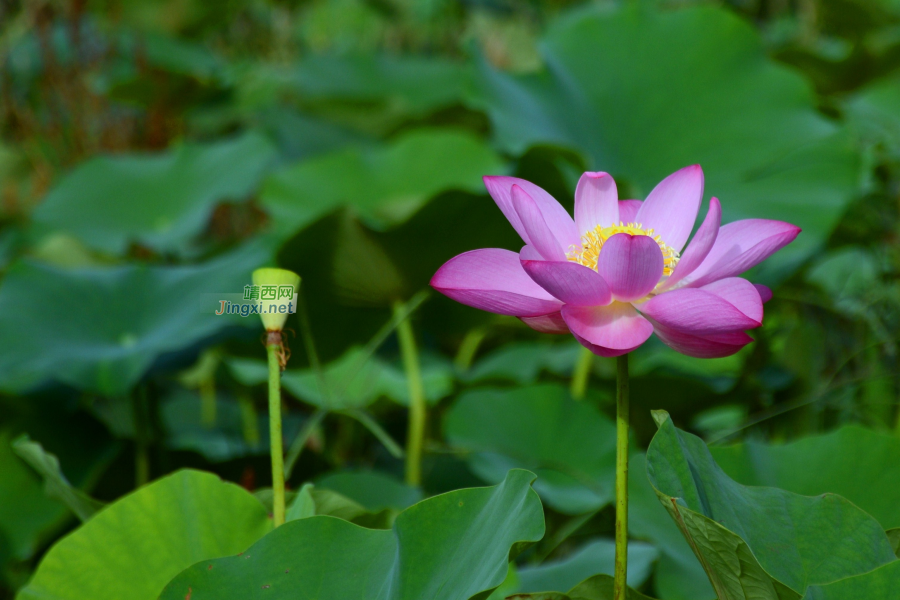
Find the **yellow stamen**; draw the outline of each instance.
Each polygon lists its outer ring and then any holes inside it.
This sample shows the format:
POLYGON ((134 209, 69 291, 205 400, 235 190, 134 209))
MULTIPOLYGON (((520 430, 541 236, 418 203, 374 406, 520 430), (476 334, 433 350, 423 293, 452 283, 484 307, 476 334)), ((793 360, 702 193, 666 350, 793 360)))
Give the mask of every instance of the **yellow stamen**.
POLYGON ((664 259, 664 266, 663 275, 667 276, 671 275, 679 259, 679 253, 664 243, 659 235, 654 235, 654 229, 643 229, 641 224, 632 222, 626 224, 622 222, 618 224, 604 227, 599 225, 582 235, 581 247, 571 246, 567 254, 567 259, 596 270, 600 252, 606 240, 618 233, 626 233, 632 235, 642 235, 650 237, 656 241, 660 248, 664 259))

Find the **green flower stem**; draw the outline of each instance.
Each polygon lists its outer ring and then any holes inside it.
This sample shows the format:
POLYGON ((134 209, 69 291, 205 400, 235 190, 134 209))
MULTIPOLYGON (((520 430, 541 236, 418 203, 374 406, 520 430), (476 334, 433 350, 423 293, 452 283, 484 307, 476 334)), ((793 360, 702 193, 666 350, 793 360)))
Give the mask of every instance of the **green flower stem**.
POLYGON ((582 347, 573 374, 570 386, 570 391, 573 398, 579 400, 584 397, 587 387, 594 355, 590 350, 582 347))
POLYGON ((281 409, 280 380, 281 368, 278 355, 282 352, 281 337, 281 332, 275 331, 269 331, 266 346, 267 352, 269 376, 269 408, 270 430, 270 446, 272 470, 273 510, 273 520, 275 528, 282 525, 285 519, 285 493, 281 409))
MULTIPOLYGON (((422 449, 425 431, 426 408, 419 359, 412 327, 410 321, 406 318, 399 321, 397 325, 397 334, 406 376, 409 394, 409 423, 407 440, 405 478, 407 485, 418 486, 421 482, 421 461, 422 449)), ((398 316, 404 313, 404 304, 398 301, 394 305, 394 315, 398 316)))
POLYGON ((614 600, 626 600, 627 586, 626 580, 627 572, 628 510, 628 446, 629 424, 629 399, 628 354, 617 357, 617 413, 616 418, 617 440, 616 468, 615 545, 614 590, 614 600))
POLYGON ((476 328, 471 330, 466 334, 461 343, 454 362, 457 368, 460 372, 464 372, 469 369, 480 346, 487 334, 486 328, 476 328))

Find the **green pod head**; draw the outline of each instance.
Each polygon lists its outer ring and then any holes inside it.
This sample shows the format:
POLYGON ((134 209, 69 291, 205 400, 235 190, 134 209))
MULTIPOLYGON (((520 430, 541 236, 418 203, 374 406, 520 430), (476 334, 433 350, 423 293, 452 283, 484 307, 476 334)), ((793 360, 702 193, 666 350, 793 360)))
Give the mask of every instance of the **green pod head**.
POLYGON ((297 310, 294 294, 299 293, 301 277, 292 271, 276 268, 261 268, 255 270, 252 275, 252 284, 260 287, 261 317, 266 331, 282 331, 289 313, 297 310), (292 291, 288 297, 287 290, 289 286, 292 291))

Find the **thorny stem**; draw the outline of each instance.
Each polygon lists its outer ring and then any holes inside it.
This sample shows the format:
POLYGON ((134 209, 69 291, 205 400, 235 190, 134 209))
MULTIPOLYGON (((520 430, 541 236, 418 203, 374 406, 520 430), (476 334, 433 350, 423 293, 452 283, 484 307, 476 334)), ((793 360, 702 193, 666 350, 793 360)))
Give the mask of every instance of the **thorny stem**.
POLYGON ((583 399, 586 391, 594 355, 590 350, 582 347, 573 374, 570 387, 570 391, 573 398, 577 400, 583 399))
POLYGON ((282 525, 285 519, 285 493, 281 409, 280 378, 283 349, 280 331, 268 331, 266 344, 268 363, 269 389, 270 446, 272 471, 273 507, 273 520, 275 528, 282 525))
POLYGON ((617 357, 617 410, 616 419, 617 439, 616 470, 615 551, 614 584, 614 600, 626 600, 627 586, 628 495, 628 445, 629 423, 629 399, 628 354, 617 357))
MULTIPOLYGON (((413 486, 418 486, 421 482, 421 460, 426 418, 426 408, 418 354, 412 327, 408 318, 398 321, 397 328, 397 334, 406 376, 409 394, 409 423, 407 439, 405 479, 406 483, 413 486)), ((401 315, 405 309, 403 303, 398 301, 394 305, 394 315, 401 315)))

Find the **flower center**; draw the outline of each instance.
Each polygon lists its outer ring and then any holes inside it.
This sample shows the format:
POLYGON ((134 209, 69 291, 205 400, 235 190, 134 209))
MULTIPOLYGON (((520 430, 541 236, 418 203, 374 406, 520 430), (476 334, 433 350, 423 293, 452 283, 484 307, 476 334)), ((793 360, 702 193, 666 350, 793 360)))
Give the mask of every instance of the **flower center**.
POLYGON ((626 233, 632 235, 642 235, 650 237, 656 241, 660 248, 664 259, 663 275, 667 276, 671 275, 679 259, 679 253, 664 243, 658 235, 654 235, 654 229, 643 229, 641 223, 621 223, 605 227, 599 225, 582 235, 581 247, 570 246, 567 256, 569 260, 588 267, 596 271, 600 252, 606 240, 618 233, 626 233))

